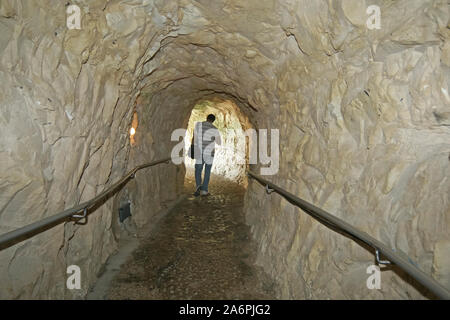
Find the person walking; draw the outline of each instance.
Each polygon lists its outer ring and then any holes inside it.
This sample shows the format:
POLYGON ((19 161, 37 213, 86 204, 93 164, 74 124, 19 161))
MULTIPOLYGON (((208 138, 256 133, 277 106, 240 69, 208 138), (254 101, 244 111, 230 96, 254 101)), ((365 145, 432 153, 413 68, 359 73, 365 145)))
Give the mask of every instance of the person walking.
POLYGON ((193 140, 195 164, 195 173, 196 189, 193 196, 209 196, 208 189, 212 165, 214 160, 215 150, 215 144, 221 145, 221 139, 219 131, 213 124, 215 117, 213 114, 208 114, 206 121, 198 122, 195 124, 193 140), (202 173, 204 167, 205 169, 204 177, 202 182, 202 173))

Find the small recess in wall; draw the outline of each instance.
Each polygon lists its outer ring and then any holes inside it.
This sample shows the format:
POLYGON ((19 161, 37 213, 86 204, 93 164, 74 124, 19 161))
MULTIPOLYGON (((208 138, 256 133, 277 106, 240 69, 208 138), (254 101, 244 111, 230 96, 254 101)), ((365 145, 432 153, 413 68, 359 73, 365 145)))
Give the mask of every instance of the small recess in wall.
POLYGON ((119 208, 119 219, 122 224, 124 220, 131 216, 131 212, 130 201, 128 201, 119 208))

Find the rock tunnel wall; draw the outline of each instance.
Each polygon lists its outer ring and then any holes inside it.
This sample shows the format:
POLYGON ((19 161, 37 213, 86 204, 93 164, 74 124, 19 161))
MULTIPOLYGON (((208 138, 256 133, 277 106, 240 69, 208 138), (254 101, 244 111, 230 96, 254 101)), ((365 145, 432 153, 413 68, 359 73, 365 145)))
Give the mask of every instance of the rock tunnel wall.
MULTIPOLYGON (((449 248, 450 135, 449 90, 450 73, 449 14, 446 0, 366 1, 362 0, 218 1, 72 1, 81 8, 81 29, 68 30, 65 1, 5 1, 0 2, 0 164, 0 232, 4 233, 50 215, 95 196, 136 165, 167 156, 171 149, 170 135, 173 129, 186 127, 194 103, 209 96, 233 100, 256 128, 280 129, 280 171, 267 179, 327 210, 409 256, 421 269, 449 287, 449 248), (381 30, 368 30, 366 8, 373 3, 381 8, 381 30), (134 146, 130 145, 128 132, 135 111, 139 119, 134 146)), ((428 296, 390 270, 382 273, 382 290, 366 289, 366 267, 373 263, 373 255, 350 240, 324 227, 274 194, 267 196, 260 185, 250 181, 246 198, 246 216, 259 247, 257 262, 276 280, 279 298, 422 298, 428 296)), ((114 218, 112 199, 93 213, 84 227, 66 223, 0 253, 0 298, 72 298, 85 296, 105 261, 118 246, 111 226, 114 218), (75 292, 66 289, 66 266, 79 264, 83 277, 83 289, 75 292)), ((127 186, 134 208, 136 224, 145 225, 165 202, 178 196, 185 169, 164 164, 141 173, 127 186)))

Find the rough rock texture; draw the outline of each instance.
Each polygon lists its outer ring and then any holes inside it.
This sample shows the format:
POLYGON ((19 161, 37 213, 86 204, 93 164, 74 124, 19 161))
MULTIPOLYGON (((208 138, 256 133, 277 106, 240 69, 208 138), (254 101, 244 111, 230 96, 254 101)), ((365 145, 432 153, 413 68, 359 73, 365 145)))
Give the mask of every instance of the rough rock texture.
MULTIPOLYGON (((214 97, 233 100, 255 128, 280 129, 280 173, 268 179, 342 218, 409 256, 421 269, 449 287, 450 170, 450 96, 450 36, 448 3, 444 0, 341 0, 288 0, 238 0, 72 1, 81 8, 81 30, 67 30, 65 1, 2 0, 0 6, 0 230, 2 234, 93 197, 135 165, 170 155, 170 134, 175 128, 187 127, 190 112, 197 101, 214 97), (381 30, 369 30, 365 23, 369 3, 381 6, 381 30), (130 146, 129 131, 135 111, 139 120, 134 145, 130 146)), ((277 281, 281 298, 424 298, 424 294, 391 271, 383 272, 381 290, 366 289, 366 267, 374 262, 372 255, 350 240, 322 226, 275 194, 267 196, 260 185, 250 181, 246 197, 247 222, 251 225, 254 238, 259 242, 258 263, 277 281)), ((165 201, 175 198, 181 187, 185 168, 163 165, 143 171, 122 192, 94 212, 85 227, 66 223, 0 253, 0 298, 72 298, 85 296, 102 265, 118 244, 113 231, 119 197, 131 198, 136 225, 145 224, 165 201), (66 266, 73 264, 81 266, 84 287, 79 291, 65 290, 66 266)))

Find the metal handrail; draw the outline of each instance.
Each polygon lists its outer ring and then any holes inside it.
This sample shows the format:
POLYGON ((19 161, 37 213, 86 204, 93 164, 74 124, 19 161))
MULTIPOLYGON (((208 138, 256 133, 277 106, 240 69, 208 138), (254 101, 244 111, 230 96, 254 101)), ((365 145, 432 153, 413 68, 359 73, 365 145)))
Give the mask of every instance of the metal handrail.
MULTIPOLYGON (((441 299, 450 300, 450 292, 436 281, 385 245, 368 234, 357 229, 344 221, 329 213, 296 196, 255 174, 248 170, 247 175, 266 186, 267 193, 276 192, 320 222, 333 229, 337 229, 352 238, 355 238, 375 249, 376 260, 381 264, 388 264, 392 262, 401 268, 417 281, 441 299), (381 261, 379 258, 379 252, 380 252, 391 261, 381 261)), ((65 210, 57 214, 4 234, 0 236, 0 250, 5 249, 53 227, 65 221, 70 218, 74 218, 80 220, 87 217, 88 210, 97 204, 102 200, 106 199, 110 194, 118 191, 120 187, 131 179, 135 177, 136 171, 165 162, 169 163, 171 158, 166 158, 135 167, 117 182, 101 193, 92 199, 65 210), (77 214, 83 211, 83 215, 77 214)))
POLYGON ((355 238, 360 241, 375 249, 376 260, 381 264, 390 264, 391 262, 401 268, 413 278, 441 299, 450 300, 450 292, 431 277, 419 269, 406 259, 398 254, 381 242, 364 232, 360 231, 341 219, 290 193, 258 175, 247 170, 247 175, 253 178, 266 187, 266 193, 276 192, 282 196, 291 203, 299 207, 308 214, 314 218, 332 229, 336 229, 340 232, 344 233, 351 238, 355 238), (379 252, 383 254, 390 261, 380 261, 379 256, 379 252))
POLYGON ((101 201, 106 199, 111 194, 117 192, 122 185, 135 177, 136 172, 142 169, 162 163, 167 162, 168 164, 171 158, 167 158, 155 161, 138 166, 131 170, 123 177, 120 180, 92 199, 65 210, 59 213, 10 232, 0 235, 0 251, 27 239, 35 235, 45 231, 65 221, 70 218, 74 218, 78 221, 82 219, 86 219, 87 217, 88 210, 93 207, 101 201), (80 212, 83 212, 83 215, 79 215, 80 212))

